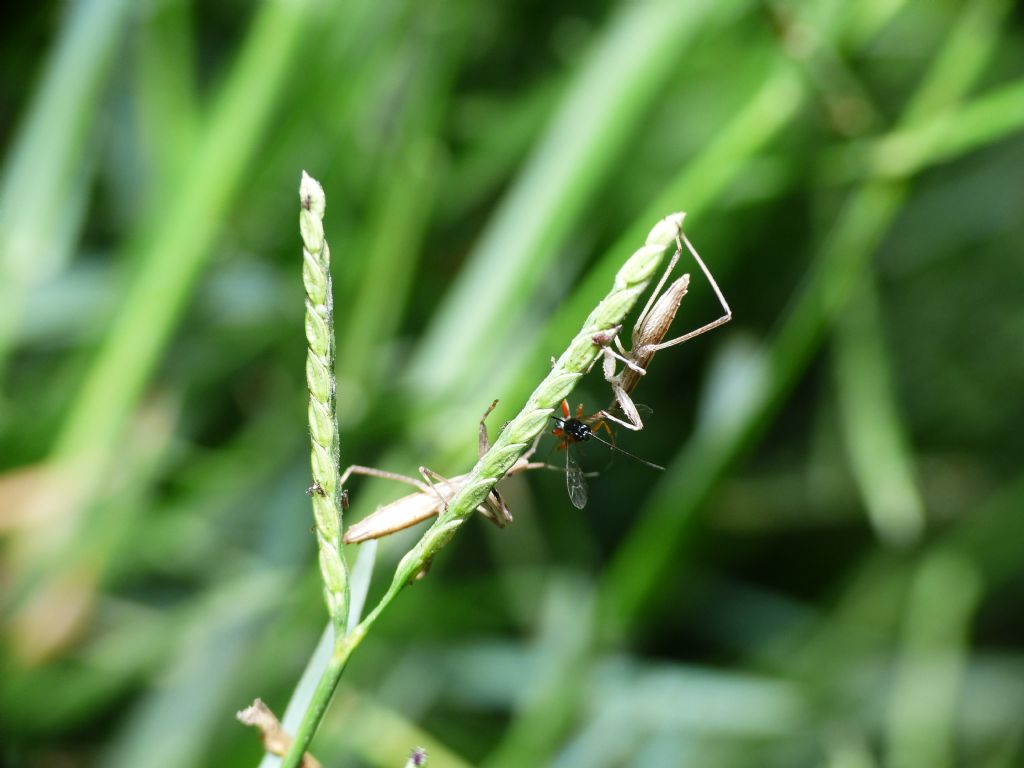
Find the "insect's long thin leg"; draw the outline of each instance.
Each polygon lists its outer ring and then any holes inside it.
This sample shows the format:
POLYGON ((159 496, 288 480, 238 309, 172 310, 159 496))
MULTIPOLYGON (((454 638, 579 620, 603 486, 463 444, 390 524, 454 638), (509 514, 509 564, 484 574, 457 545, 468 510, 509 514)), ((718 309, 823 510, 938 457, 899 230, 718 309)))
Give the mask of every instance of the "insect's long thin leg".
POLYGON ((478 434, 478 453, 481 458, 489 449, 489 441, 486 423, 487 418, 497 405, 499 401, 495 399, 486 410, 480 420, 478 434))
POLYGON ((498 527, 503 528, 513 521, 513 517, 508 507, 495 487, 490 492, 483 503, 477 507, 477 510, 498 527))
POLYGON ((640 375, 646 375, 646 370, 637 364, 627 356, 620 354, 609 346, 605 346, 603 349, 604 354, 607 356, 620 361, 629 368, 640 375))
POLYGON ((340 475, 339 484, 343 486, 349 477, 354 474, 373 477, 401 482, 412 486, 421 492, 430 493, 430 487, 412 477, 359 465, 351 465, 340 475))
POLYGON ((671 340, 653 345, 646 346, 645 349, 652 352, 680 344, 720 326, 730 321, 732 317, 732 312, 725 298, 713 276, 695 249, 685 235, 680 235, 682 241, 702 271, 712 288, 722 308, 724 314, 717 319, 683 335, 671 340))
MULTIPOLYGON (((483 503, 477 507, 482 514, 501 528, 513 521, 512 513, 495 486, 491 491, 483 503)), ((542 434, 538 434, 528 449, 513 465, 506 473, 505 477, 525 471, 548 467, 546 463, 528 461, 536 452, 542 434)))
POLYGON ((529 449, 522 454, 519 461, 525 463, 527 467, 531 468, 529 460, 537 451, 541 437, 543 436, 543 431, 536 436, 529 449))
POLYGON ((699 266, 711 286, 723 309, 725 321, 732 318, 731 310, 724 296, 712 274, 692 244, 685 235, 681 235, 682 240, 689 251, 699 266))
MULTIPOLYGON (((633 357, 632 351, 628 352, 626 351, 626 347, 623 346, 623 340, 615 336, 615 345, 618 349, 618 353, 633 357)), ((636 360, 631 360, 632 364, 630 367, 635 371, 642 376, 646 376, 647 371, 641 368, 636 364, 636 360)), ((637 326, 633 326, 633 335, 636 336, 637 330, 637 326)))
POLYGON ((609 437, 613 444, 615 443, 615 435, 614 433, 603 418, 601 418, 595 424, 592 431, 595 432, 599 429, 604 429, 608 433, 609 437))
MULTIPOLYGON (((498 506, 494 506, 493 498, 495 493, 493 489, 485 502, 477 506, 477 510, 501 528, 511 520, 511 515, 504 506, 499 497, 498 506)), ((444 510, 448 511, 449 501, 434 482, 450 485, 452 481, 438 473, 421 465, 418 470, 427 482, 431 491, 437 496, 444 510)))
POLYGON ((420 466, 418 470, 429 486, 428 493, 432 491, 440 501, 444 510, 447 511, 449 502, 435 484, 435 480, 441 483, 449 484, 449 480, 438 473, 424 466, 420 466))
MULTIPOLYGON (((635 421, 625 421, 606 411, 601 411, 598 415, 602 418, 617 424, 633 431, 640 431, 644 429, 644 425, 638 414, 635 421)), ((623 408, 624 412, 627 409, 623 408)), ((622 403, 620 399, 620 406, 622 403)))
POLYGON ((622 420, 605 409, 596 414, 603 419, 611 421, 633 431, 640 431, 645 427, 633 400, 619 380, 608 381, 613 391, 614 401, 622 411, 627 421, 622 420))
POLYGON ((537 452, 541 438, 545 435, 542 431, 533 441, 529 448, 506 473, 506 477, 526 471, 537 469, 554 469, 558 471, 562 471, 561 467, 556 466, 543 462, 529 461, 537 452))

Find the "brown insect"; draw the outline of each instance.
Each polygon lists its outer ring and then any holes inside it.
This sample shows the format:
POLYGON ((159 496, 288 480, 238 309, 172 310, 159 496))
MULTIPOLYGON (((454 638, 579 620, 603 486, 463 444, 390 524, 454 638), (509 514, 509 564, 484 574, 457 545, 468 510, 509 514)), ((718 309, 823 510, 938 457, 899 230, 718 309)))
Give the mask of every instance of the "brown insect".
MULTIPOLYGON (((351 526, 343 533, 344 543, 356 543, 389 535, 439 514, 466 483, 469 473, 447 478, 422 466, 418 469, 422 479, 353 464, 341 476, 342 484, 353 474, 369 476, 401 482, 416 488, 416 492, 380 507, 373 513, 351 526)), ((497 489, 493 488, 477 510, 500 528, 512 522, 512 515, 497 489)), ((533 444, 506 473, 505 477, 526 471, 548 467, 546 463, 529 461, 536 452, 538 439, 533 444)), ((478 434, 478 448, 480 457, 489 449, 486 419, 498 403, 495 399, 480 419, 478 434)))
POLYGON ((642 430, 644 426, 631 394, 648 368, 654 355, 657 351, 681 344, 728 322, 732 317, 731 311, 713 276, 693 246, 683 233, 682 226, 685 214, 680 212, 665 218, 676 227, 676 251, 647 301, 632 330, 630 351, 624 348, 620 339, 621 327, 594 336, 594 343, 602 347, 603 359, 602 365, 604 377, 611 387, 614 395, 612 408, 621 411, 622 419, 605 409, 594 415, 635 431, 642 430), (689 275, 685 274, 674 281, 662 292, 666 282, 681 257, 684 247, 691 254, 711 286, 724 313, 715 320, 673 339, 664 341, 689 285, 689 275), (621 370, 616 371, 616 361, 623 363, 621 370))

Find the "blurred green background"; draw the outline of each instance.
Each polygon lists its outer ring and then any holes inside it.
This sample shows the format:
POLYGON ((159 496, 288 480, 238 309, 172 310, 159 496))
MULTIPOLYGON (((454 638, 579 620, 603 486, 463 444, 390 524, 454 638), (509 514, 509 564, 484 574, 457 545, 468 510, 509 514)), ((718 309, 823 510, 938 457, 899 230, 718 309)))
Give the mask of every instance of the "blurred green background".
MULTIPOLYGON (((464 527, 425 579, 401 595, 354 657, 313 748, 326 766, 400 766, 413 745, 427 746, 434 766, 823 766, 840 767, 1024 766, 1024 15, 1012 2, 888 0, 499 3, 276 0, 258 5, 85 0, 7 8, 0 54, 0 618, 0 763, 21 766, 255 766, 263 751, 233 713, 259 695, 280 714, 325 624, 310 517, 297 187, 303 168, 324 184, 335 281, 342 461, 409 472, 422 463, 447 474, 466 471, 476 452, 475 420, 498 397, 491 433, 516 411, 654 222, 672 211, 687 210, 686 231, 717 277, 736 314, 732 324, 658 356, 635 396, 654 410, 643 433, 619 435, 624 447, 669 468, 663 473, 587 448, 591 504, 575 511, 556 472, 504 484, 517 522, 502 532, 477 519, 464 527)), ((712 293, 697 275, 675 326, 679 333, 716 317, 712 293)), ((415 538, 412 531, 380 543, 371 601, 415 538)), ((405 489, 355 480, 352 519, 405 489)), ((573 395, 593 411, 609 399, 597 370, 573 395)))

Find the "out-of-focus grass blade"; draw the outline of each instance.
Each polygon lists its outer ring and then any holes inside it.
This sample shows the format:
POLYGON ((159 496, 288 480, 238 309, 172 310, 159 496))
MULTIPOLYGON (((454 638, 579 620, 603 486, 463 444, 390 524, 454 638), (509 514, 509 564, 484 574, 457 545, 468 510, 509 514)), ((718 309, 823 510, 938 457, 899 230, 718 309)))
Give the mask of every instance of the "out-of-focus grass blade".
POLYGON ((553 712, 569 713, 576 710, 583 697, 590 664, 589 657, 584 651, 590 644, 593 615, 593 594, 588 585, 571 579, 553 579, 545 595, 546 601, 542 626, 531 660, 534 674, 527 680, 520 680, 520 696, 519 709, 503 740, 483 764, 491 768, 500 768, 527 765, 546 765, 571 724, 568 718, 551 717, 553 712))
POLYGON ((280 0, 261 6, 189 165, 167 209, 159 212, 149 232, 132 246, 141 251, 142 266, 112 326, 111 332, 88 373, 56 442, 55 455, 75 457, 87 451, 104 458, 115 442, 126 416, 133 408, 171 334, 196 279, 210 257, 210 245, 226 209, 239 186, 246 167, 251 162, 277 98, 286 81, 311 4, 280 0))
POLYGON ((970 705, 959 707, 957 714, 958 756, 964 764, 976 764, 985 768, 1012 768, 1019 765, 1024 749, 1024 720, 1018 714, 1024 710, 1024 658, 1019 654, 986 656, 975 652, 969 659, 960 700, 970 705))
MULTIPOLYGON (((329 660, 334 646, 334 633, 332 624, 328 621, 315 648, 290 698, 281 721, 282 729, 290 734, 295 734, 329 660)), ((281 756, 265 753, 259 768, 276 768, 282 761, 281 756)))
POLYGON ((924 506, 914 478, 914 471, 901 416, 895 400, 884 348, 877 295, 872 275, 866 273, 859 282, 856 301, 852 301, 838 323, 834 346, 837 392, 843 435, 855 477, 869 516, 879 536, 890 544, 907 546, 919 537, 924 527, 924 506))
POLYGON ((650 1, 624 4, 619 13, 612 18, 567 93, 547 133, 501 205, 429 327, 408 372, 408 387, 429 404, 455 388, 463 374, 463 361, 483 358, 495 339, 506 333, 507 317, 522 310, 522 303, 543 276, 612 164, 624 150, 630 136, 639 128, 647 105, 654 99, 691 38, 716 15, 733 13, 745 4, 739 0, 723 4, 650 1))
POLYGON ((1024 557, 1024 518, 1019 514, 1024 505, 1024 477, 1019 477, 967 518, 945 538, 944 544, 958 555, 969 560, 979 569, 989 589, 994 589, 1019 573, 1024 557))
POLYGON ((154 768, 202 764, 210 739, 224 728, 239 727, 230 714, 240 703, 228 700, 234 692, 232 681, 242 670, 251 644, 258 641, 260 624, 271 613, 283 594, 288 581, 281 573, 268 572, 222 586, 205 600, 183 638, 182 651, 163 679, 147 696, 139 701, 108 750, 102 763, 113 768, 125 768, 145 765, 154 768))
POLYGON ((968 649, 970 626, 981 597, 981 581, 972 564, 940 550, 930 555, 923 561, 914 578, 904 619, 902 651, 895 670, 887 720, 887 764, 904 768, 928 768, 954 764, 955 721, 968 649))
POLYGON ((731 768, 738 761, 720 757, 702 748, 704 741, 686 733, 657 733, 642 742, 635 744, 630 753, 620 765, 624 768, 666 768, 679 765, 696 766, 703 768, 731 768))
POLYGON ((711 434, 724 428, 731 431, 748 419, 757 403, 763 398, 769 379, 770 372, 767 367, 763 349, 748 338, 741 337, 735 340, 729 340, 712 359, 697 414, 697 427, 699 431, 711 434))
MULTIPOLYGON (((481 366, 476 375, 462 381, 456 402, 481 400, 481 392, 510 391, 504 398, 512 403, 525 398, 535 383, 536 371, 508 361, 543 359, 544 350, 557 348, 611 282, 623 258, 642 241, 651 224, 670 212, 685 206, 689 221, 711 206, 743 171, 747 163, 773 139, 795 115, 803 100, 797 70, 788 60, 779 59, 752 96, 691 163, 675 176, 636 222, 581 279, 576 289, 561 304, 538 338, 524 326, 519 333, 522 341, 530 340, 524 348, 503 352, 506 359, 501 366, 481 366)), ((424 433, 437 434, 446 416, 423 426, 424 433)), ((721 262, 714 262, 711 268, 721 277, 721 262)))
POLYGON ((854 735, 842 733, 837 733, 830 739, 825 748, 827 754, 824 764, 825 768, 880 768, 873 756, 865 738, 858 738, 854 735))
POLYGON ((91 166, 85 148, 101 102, 102 90, 131 5, 123 0, 105 2, 73 4, 66 9, 67 15, 39 86, 7 154, 0 190, 0 371, 10 350, 27 291, 62 267, 76 237, 67 235, 66 226, 77 217, 64 218, 75 208, 74 198, 87 185, 81 174, 91 166))
POLYGON ((27 344, 41 344, 78 343, 84 339, 93 338, 103 329, 103 322, 112 308, 112 295, 115 288, 111 270, 95 265, 76 265, 67 270, 55 279, 49 281, 30 292, 26 309, 28 313, 37 313, 37 320, 17 333, 21 341, 27 344))
POLYGON ((555 766, 614 766, 626 759, 637 744, 657 733, 691 733, 755 740, 797 733, 806 720, 806 703, 798 687, 783 681, 676 666, 638 664, 624 661, 603 667, 589 694, 592 705, 585 724, 558 756, 555 766))
POLYGON ((358 553, 350 577, 350 602, 347 626, 350 631, 360 622, 372 579, 378 544, 378 540, 371 540, 359 545, 358 553))
POLYGON ((990 498, 920 556, 915 574, 913 563, 885 552, 872 551, 852 573, 829 614, 800 628, 767 655, 756 654, 753 661, 758 667, 769 666, 802 683, 807 693, 820 703, 842 701, 842 711, 849 711, 852 696, 873 724, 878 712, 886 712, 886 696, 906 697, 888 702, 890 732, 898 718, 905 720, 900 727, 914 728, 918 714, 933 724, 946 717, 935 737, 941 741, 955 731, 969 741, 971 734, 992 733, 994 729, 1012 731, 1013 717, 1003 718, 1004 713, 1018 711, 1024 688, 1002 664, 999 682, 1013 681, 992 690, 992 666, 964 657, 969 624, 983 596, 1018 576, 1024 551, 1020 510, 1024 494, 1024 480, 1018 478, 990 498), (903 651, 900 663, 904 693, 888 686, 892 681, 891 648, 902 632, 903 651), (932 699, 911 712, 911 699, 932 683, 936 684, 932 699), (958 711, 955 723, 947 718, 952 697, 977 704, 958 711), (961 666, 968 664, 967 675, 960 693, 961 666), (995 705, 998 715, 982 710, 995 705), (989 691, 980 692, 988 680, 989 691))
MULTIPOLYGON (((122 565, 108 554, 123 546, 133 550, 137 548, 133 536, 139 534, 139 518, 147 506, 149 487, 167 460, 173 446, 173 433, 180 411, 180 401, 176 395, 168 393, 161 397, 154 397, 136 412, 123 437, 124 456, 120 468, 123 472, 111 484, 109 494, 94 512, 94 524, 77 538, 75 548, 62 563, 65 576, 52 591, 29 603, 17 622, 12 622, 9 628, 9 645, 20 662, 29 665, 40 663, 63 646, 69 636, 76 633, 84 617, 90 614, 99 596, 95 586, 109 571, 122 565)), ((41 525, 37 518, 29 516, 23 522, 25 531, 35 532, 41 525)), ((36 484, 53 482, 43 466, 36 484)), ((24 564, 13 557, 11 563, 24 564)), ((16 501, 10 508, 18 508, 16 501)))
MULTIPOLYGON (((882 240, 905 199, 905 185, 876 180, 855 191, 836 221, 776 337, 770 342, 766 359, 772 376, 762 398, 743 422, 730 428, 703 430, 691 440, 664 476, 645 512, 618 550, 604 580, 602 606, 607 612, 598 625, 610 628, 621 621, 621 629, 632 625, 679 559, 679 542, 691 529, 694 515, 735 460, 760 435, 806 366, 832 324, 844 308, 863 268, 882 240)), ((981 70, 985 58, 976 41, 979 37, 987 42, 982 48, 990 53, 996 45, 998 26, 1005 4, 1001 2, 975 2, 966 11, 908 106, 902 125, 914 124, 931 110, 950 110, 981 70)))
POLYGON ((835 11, 835 29, 843 29, 843 36, 850 45, 857 48, 870 43, 908 4, 908 0, 863 0, 855 3, 833 2, 824 4, 835 11))
POLYGON ((342 685, 337 691, 331 708, 314 744, 315 754, 326 765, 341 765, 340 754, 357 754, 361 761, 378 768, 393 768, 404 765, 412 749, 417 746, 425 748, 429 757, 428 768, 468 768, 471 764, 424 729, 406 720, 400 713, 342 685))
MULTIPOLYGON (((33 567, 57 577, 66 552, 75 546, 87 505, 103 482, 105 473, 124 426, 173 331, 195 281, 211 254, 210 247, 223 215, 255 153, 276 99, 285 83, 311 3, 280 0, 260 6, 244 46, 218 100, 205 131, 167 209, 151 222, 151 228, 130 247, 140 251, 140 268, 106 338, 69 409, 69 413, 54 442, 51 457, 61 474, 59 536, 50 525, 44 542, 24 542, 27 549, 38 548, 50 556, 39 558, 33 567)), ((14 593, 18 592, 29 575, 14 576, 14 593)), ((47 496, 38 503, 52 506, 54 499, 47 496)))
POLYGON ((553 110, 564 84, 557 75, 530 86, 527 92, 519 95, 501 94, 484 104, 477 100, 466 99, 458 108, 458 114, 466 124, 468 146, 461 156, 452 159, 453 164, 444 182, 442 193, 444 204, 438 215, 443 221, 453 221, 465 216, 471 208, 494 196, 506 179, 513 175, 512 170, 528 153, 529 148, 543 128, 544 120, 553 110))
MULTIPOLYGON (((798 74, 790 62, 779 59, 751 98, 704 149, 677 175, 647 208, 644 214, 602 257, 581 279, 579 285, 560 306, 541 337, 532 347, 534 358, 541 356, 544 349, 554 348, 578 323, 614 275, 623 257, 641 240, 651 223, 670 212, 685 208, 689 225, 714 203, 743 171, 745 165, 775 137, 796 113, 802 101, 798 74)), ((532 376, 520 375, 511 399, 523 397, 529 392, 533 380, 532 376)), ((720 261, 711 260, 711 267, 719 278, 722 274, 720 261)))
POLYGON ((170 194, 196 142, 200 125, 194 74, 196 51, 190 28, 192 7, 186 3, 165 3, 151 9, 140 25, 134 52, 138 60, 137 76, 133 81, 138 109, 143 154, 155 188, 148 190, 154 200, 164 200, 170 194))
MULTIPOLYGON (((784 669, 791 675, 807 681, 825 678, 837 658, 845 658, 850 663, 869 652, 882 652, 886 646, 888 633, 896 631, 903 618, 906 597, 912 580, 911 564, 888 554, 872 553, 853 571, 829 615, 815 624, 811 633, 799 632, 791 644, 782 648, 778 654, 758 660, 784 669)), ((929 554, 945 553, 968 564, 984 581, 987 590, 996 589, 1018 574, 1024 553, 1024 528, 1019 511, 1024 500, 1024 478, 1018 478, 996 493, 936 544, 929 554)))
POLYGON ((422 250, 422 241, 437 199, 436 188, 441 168, 441 138, 439 133, 452 91, 452 80, 463 58, 463 24, 450 20, 445 24, 425 19, 428 30, 407 43, 394 78, 404 83, 390 119, 397 124, 389 141, 383 146, 363 243, 356 247, 366 254, 358 287, 352 293, 338 349, 344 350, 343 375, 356 379, 371 393, 378 389, 376 383, 384 372, 371 364, 380 358, 380 351, 389 347, 402 318, 422 250))
POLYGON ((961 156, 1019 132, 1024 124, 1024 80, 1019 79, 996 87, 966 103, 962 108, 925 118, 910 126, 900 127, 879 137, 830 149, 823 154, 822 170, 823 180, 832 183, 842 183, 867 177, 884 178, 903 178, 922 171, 925 167, 961 156))

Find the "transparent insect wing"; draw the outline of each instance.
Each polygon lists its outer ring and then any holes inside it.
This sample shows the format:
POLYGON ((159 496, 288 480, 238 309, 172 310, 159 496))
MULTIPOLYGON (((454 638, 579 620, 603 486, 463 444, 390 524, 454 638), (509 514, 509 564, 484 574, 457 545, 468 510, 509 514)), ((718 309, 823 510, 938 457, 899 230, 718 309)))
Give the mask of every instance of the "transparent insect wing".
POLYGON ((570 500, 575 507, 582 510, 586 505, 587 501, 587 488, 583 473, 579 465, 572 456, 570 451, 566 450, 566 476, 567 488, 570 500))

